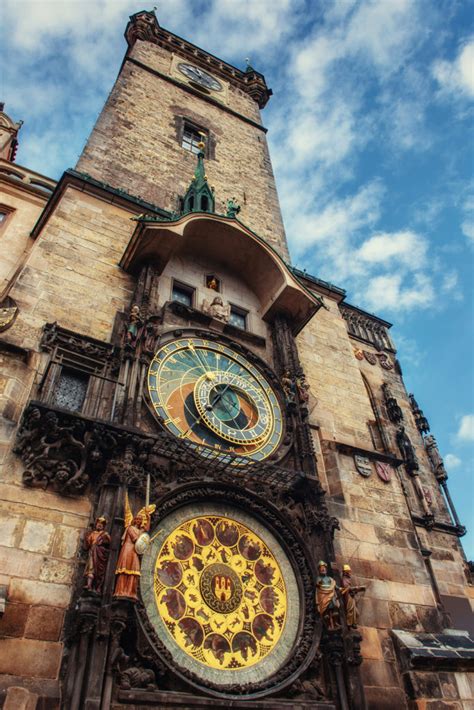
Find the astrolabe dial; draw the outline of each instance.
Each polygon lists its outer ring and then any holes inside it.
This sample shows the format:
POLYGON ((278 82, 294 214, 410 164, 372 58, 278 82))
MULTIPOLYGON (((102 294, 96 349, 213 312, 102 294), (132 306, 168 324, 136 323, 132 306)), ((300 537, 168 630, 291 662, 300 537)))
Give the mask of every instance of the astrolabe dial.
POLYGON ((272 387, 262 373, 241 354, 226 345, 201 338, 193 337, 174 340, 161 347, 154 356, 148 372, 148 392, 153 409, 164 425, 171 433, 194 444, 210 446, 220 451, 246 457, 258 461, 270 456, 280 444, 283 432, 283 416, 278 398, 272 387))
POLYGON ((195 83, 209 90, 216 91, 222 91, 223 88, 220 82, 205 71, 191 64, 183 63, 178 64, 178 70, 189 79, 195 83))

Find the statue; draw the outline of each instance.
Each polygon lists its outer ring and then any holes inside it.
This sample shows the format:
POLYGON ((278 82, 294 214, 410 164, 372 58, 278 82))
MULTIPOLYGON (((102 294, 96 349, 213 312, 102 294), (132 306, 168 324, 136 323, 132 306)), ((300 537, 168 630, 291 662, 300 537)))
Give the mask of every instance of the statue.
POLYGON ((130 348, 135 349, 142 332, 143 324, 140 312, 140 307, 136 304, 132 306, 129 315, 129 319, 125 334, 125 339, 126 343, 130 348))
POLYGON ((339 602, 336 595, 336 583, 334 579, 327 574, 327 565, 324 561, 320 561, 318 565, 318 576, 316 582, 316 602, 317 608, 321 617, 329 629, 334 629, 338 626, 337 621, 339 602))
POLYGON ((220 290, 218 288, 218 282, 216 278, 212 275, 207 279, 206 283, 206 287, 212 290, 216 291, 220 290))
POLYGON ((227 323, 229 321, 230 313, 230 304, 225 304, 220 296, 216 296, 210 304, 206 299, 203 302, 202 310, 207 314, 216 319, 227 323))
POLYGON ((295 386, 289 370, 286 370, 281 378, 281 384, 283 388, 285 395, 286 401, 288 405, 295 405, 295 386))
POLYGON ((366 587, 364 586, 352 586, 351 569, 348 564, 343 564, 342 585, 340 590, 343 600, 347 625, 353 628, 357 628, 358 611, 356 603, 356 596, 357 594, 365 591, 366 587))
POLYGON ((430 460, 434 474, 438 480, 447 480, 447 473, 435 439, 433 435, 425 436, 424 442, 427 454, 430 460))
POLYGON ((303 374, 297 377, 296 386, 298 393, 299 399, 302 404, 307 404, 309 400, 309 393, 310 387, 306 381, 306 376, 303 374))
POLYGON ((117 575, 114 596, 137 600, 138 581, 141 574, 140 569, 141 565, 140 558, 147 546, 142 544, 144 536, 150 529, 151 516, 157 507, 153 504, 144 506, 134 518, 129 505, 128 493, 126 493, 125 500, 124 532, 122 536, 122 544, 115 573, 117 575))
POLYGON ((85 589, 89 591, 101 594, 106 571, 110 548, 111 537, 105 530, 107 522, 106 517, 98 517, 95 522, 95 528, 86 534, 84 542, 84 546, 88 552, 88 556, 84 575, 86 579, 85 589))
POLYGON ((226 201, 226 216, 230 218, 235 218, 240 211, 241 209, 237 202, 236 202, 235 198, 231 198, 226 201))
POLYGON ((413 471, 418 470, 419 466, 413 447, 409 438, 406 433, 405 429, 402 425, 398 427, 396 435, 397 443, 408 470, 413 471))
POLYGON ((382 386, 388 416, 392 422, 397 423, 401 422, 403 419, 403 414, 401 409, 388 384, 384 383, 382 386))

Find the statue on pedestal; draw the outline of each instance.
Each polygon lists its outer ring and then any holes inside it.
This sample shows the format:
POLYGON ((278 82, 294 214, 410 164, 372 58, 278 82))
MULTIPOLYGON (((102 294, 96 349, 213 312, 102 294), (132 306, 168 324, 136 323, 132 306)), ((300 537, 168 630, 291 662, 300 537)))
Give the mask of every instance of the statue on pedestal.
POLYGON ((156 508, 155 504, 143 506, 134 518, 131 511, 127 493, 125 500, 125 528, 122 538, 122 544, 116 568, 116 582, 114 596, 137 600, 138 596, 137 592, 141 566, 140 557, 148 546, 141 543, 150 529, 151 517, 156 508))
POLYGON ((348 564, 344 564, 343 567, 342 582, 342 586, 340 590, 343 600, 347 625, 353 628, 357 628, 358 611, 356 601, 356 596, 357 594, 365 591, 366 587, 364 586, 352 586, 351 568, 348 564))
POLYGON ((95 522, 95 528, 86 534, 84 542, 84 546, 88 550, 88 554, 86 566, 84 573, 86 580, 85 589, 91 592, 95 592, 101 594, 106 571, 110 548, 111 537, 105 530, 107 522, 106 517, 98 517, 95 522))
POLYGON ((336 629, 339 625, 337 622, 339 603, 336 594, 336 583, 334 579, 327 574, 327 563, 321 560, 318 565, 318 575, 316 583, 316 604, 321 617, 329 629, 336 629))

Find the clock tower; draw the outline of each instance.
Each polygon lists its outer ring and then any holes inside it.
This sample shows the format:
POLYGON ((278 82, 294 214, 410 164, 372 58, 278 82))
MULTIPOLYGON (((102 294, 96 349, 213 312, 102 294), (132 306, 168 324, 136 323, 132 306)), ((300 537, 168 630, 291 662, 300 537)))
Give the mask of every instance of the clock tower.
POLYGON ((261 114, 271 94, 263 75, 249 66, 241 71, 161 27, 153 12, 133 14, 124 32, 128 46, 119 75, 75 168, 64 173, 34 225, 24 254, 7 281, 1 301, 16 312, 3 329, 0 344, 5 357, 5 393, 16 392, 3 411, 7 439, 4 495, 8 503, 6 584, 0 587, 6 609, 0 653, 6 659, 0 687, 10 707, 60 707, 66 710, 134 710, 139 707, 364 710, 425 704, 440 668, 450 688, 465 671, 472 657, 465 631, 450 633, 448 611, 467 601, 466 566, 458 539, 464 532, 447 491, 447 475, 429 425, 413 396, 408 399, 387 322, 346 303, 344 290, 291 267, 261 114), (449 585, 439 563, 452 562, 449 585))

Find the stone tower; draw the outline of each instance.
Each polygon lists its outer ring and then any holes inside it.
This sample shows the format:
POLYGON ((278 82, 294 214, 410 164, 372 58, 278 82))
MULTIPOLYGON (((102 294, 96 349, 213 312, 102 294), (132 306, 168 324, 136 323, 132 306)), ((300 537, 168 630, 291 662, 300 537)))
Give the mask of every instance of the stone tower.
POLYGON ((465 533, 449 497, 446 472, 429 424, 413 396, 406 393, 388 322, 346 303, 344 290, 291 267, 260 112, 271 95, 263 76, 250 67, 242 72, 162 28, 153 13, 132 15, 125 32, 128 47, 119 75, 76 168, 66 171, 57 183, 0 159, 1 210, 8 218, 0 229, 0 246, 17 245, 5 270, 0 317, 1 413, 0 692, 5 708, 132 710, 139 708, 311 708, 353 710, 396 708, 470 708, 473 643, 467 629, 473 587, 459 538, 465 533))

